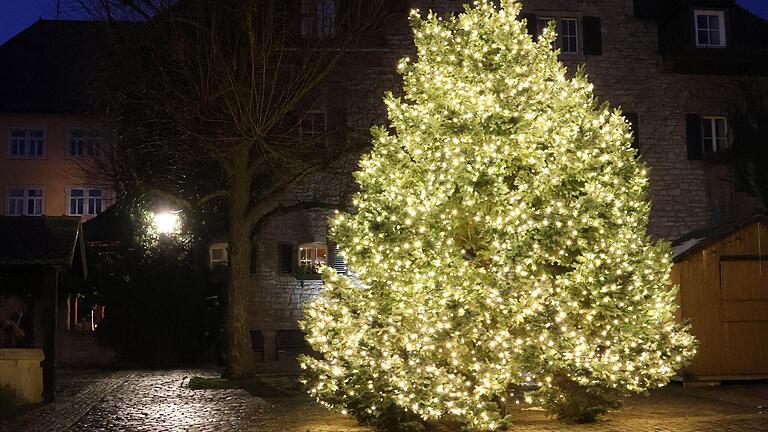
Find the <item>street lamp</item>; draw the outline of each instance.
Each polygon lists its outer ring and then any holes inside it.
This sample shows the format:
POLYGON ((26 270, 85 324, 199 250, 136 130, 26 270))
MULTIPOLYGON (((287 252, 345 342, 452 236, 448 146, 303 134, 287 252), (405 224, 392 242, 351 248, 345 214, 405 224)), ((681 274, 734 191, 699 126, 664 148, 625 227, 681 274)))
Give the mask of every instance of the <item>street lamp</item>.
POLYGON ((177 232, 179 227, 179 218, 178 213, 181 211, 160 211, 155 213, 153 217, 153 221, 156 229, 160 234, 171 234, 177 232))

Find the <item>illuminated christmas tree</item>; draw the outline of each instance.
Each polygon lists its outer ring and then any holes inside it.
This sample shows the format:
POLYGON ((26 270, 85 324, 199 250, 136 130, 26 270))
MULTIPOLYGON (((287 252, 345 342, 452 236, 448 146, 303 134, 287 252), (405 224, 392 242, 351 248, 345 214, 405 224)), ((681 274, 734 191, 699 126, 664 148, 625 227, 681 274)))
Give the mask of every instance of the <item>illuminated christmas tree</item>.
POLYGON ((567 420, 587 421, 617 405, 623 395, 663 385, 694 353, 694 340, 675 319, 675 292, 669 284, 669 245, 653 242, 646 234, 649 210, 646 171, 630 146, 632 135, 620 112, 598 104, 584 74, 569 78, 550 45, 556 36, 551 26, 535 43, 517 18, 521 5, 513 0, 502 0, 499 7, 486 0, 451 18, 410 16, 419 60, 404 59, 398 67, 404 78, 404 97, 386 96, 391 129, 375 128, 372 152, 361 161, 354 214, 337 214, 331 230, 357 279, 324 272, 325 288, 320 297, 308 306, 303 326, 318 357, 302 359, 311 393, 327 405, 368 421, 434 420, 459 422, 474 430, 493 430, 503 425, 520 387, 532 383, 537 389, 525 394, 525 400, 567 420))

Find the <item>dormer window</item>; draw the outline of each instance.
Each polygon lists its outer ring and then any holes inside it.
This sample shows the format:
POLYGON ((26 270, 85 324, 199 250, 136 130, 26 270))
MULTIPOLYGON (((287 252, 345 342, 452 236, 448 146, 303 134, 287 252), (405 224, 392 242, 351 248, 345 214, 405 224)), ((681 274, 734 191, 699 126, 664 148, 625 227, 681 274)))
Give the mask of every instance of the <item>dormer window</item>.
POLYGON ((725 16, 724 11, 708 10, 696 10, 695 13, 696 46, 702 48, 722 48, 726 47, 725 16))

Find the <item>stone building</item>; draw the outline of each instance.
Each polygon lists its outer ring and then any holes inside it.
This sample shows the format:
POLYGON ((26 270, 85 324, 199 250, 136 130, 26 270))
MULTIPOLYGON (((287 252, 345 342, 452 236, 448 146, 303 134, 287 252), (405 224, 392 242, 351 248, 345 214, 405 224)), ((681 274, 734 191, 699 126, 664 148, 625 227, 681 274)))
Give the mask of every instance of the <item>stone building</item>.
MULTIPOLYGON (((768 23, 736 5, 734 0, 525 0, 522 17, 528 19, 528 29, 534 36, 552 20, 556 21, 561 60, 573 71, 583 64, 599 98, 623 110, 634 131, 639 156, 650 167, 652 208, 649 235, 670 241, 694 229, 743 217, 759 209, 760 203, 737 187, 727 153, 739 136, 730 118, 744 105, 743 82, 768 82, 768 51, 760 42, 768 39, 768 23)), ((314 262, 327 262, 345 273, 344 261, 334 255, 333 245, 327 240, 327 211, 317 210, 283 216, 269 223, 254 250, 253 282, 265 296, 255 296, 250 308, 252 344, 263 369, 278 367, 304 347, 296 321, 301 318, 301 305, 316 295, 322 284, 311 270, 314 262)), ((464 0, 411 0, 391 9, 382 32, 383 42, 374 47, 379 69, 370 75, 385 85, 369 87, 364 83, 354 83, 362 89, 353 93, 380 104, 382 88, 399 83, 393 69, 398 58, 413 53, 412 41, 406 17, 409 8, 430 9, 442 14, 460 11, 464 0)), ((352 179, 346 173, 329 181, 312 180, 295 194, 329 193, 322 185, 334 184, 337 198, 352 179)), ((325 99, 330 107, 344 91, 328 91, 325 99)), ((381 106, 373 123, 386 124, 381 106)), ((355 155, 348 167, 354 169, 355 155)))

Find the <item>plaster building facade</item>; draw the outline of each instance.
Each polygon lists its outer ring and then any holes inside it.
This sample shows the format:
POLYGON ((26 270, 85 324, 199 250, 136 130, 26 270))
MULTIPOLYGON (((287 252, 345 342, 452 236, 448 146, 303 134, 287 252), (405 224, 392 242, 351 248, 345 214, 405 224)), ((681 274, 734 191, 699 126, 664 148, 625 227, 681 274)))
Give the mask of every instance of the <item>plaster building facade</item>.
POLYGON ((79 216, 85 220, 99 214, 114 202, 111 187, 100 175, 95 163, 104 153, 103 133, 88 101, 87 87, 89 78, 96 68, 93 41, 98 28, 94 23, 40 20, 0 46, 0 100, 0 195, 2 199, 0 215, 13 216, 79 216))

